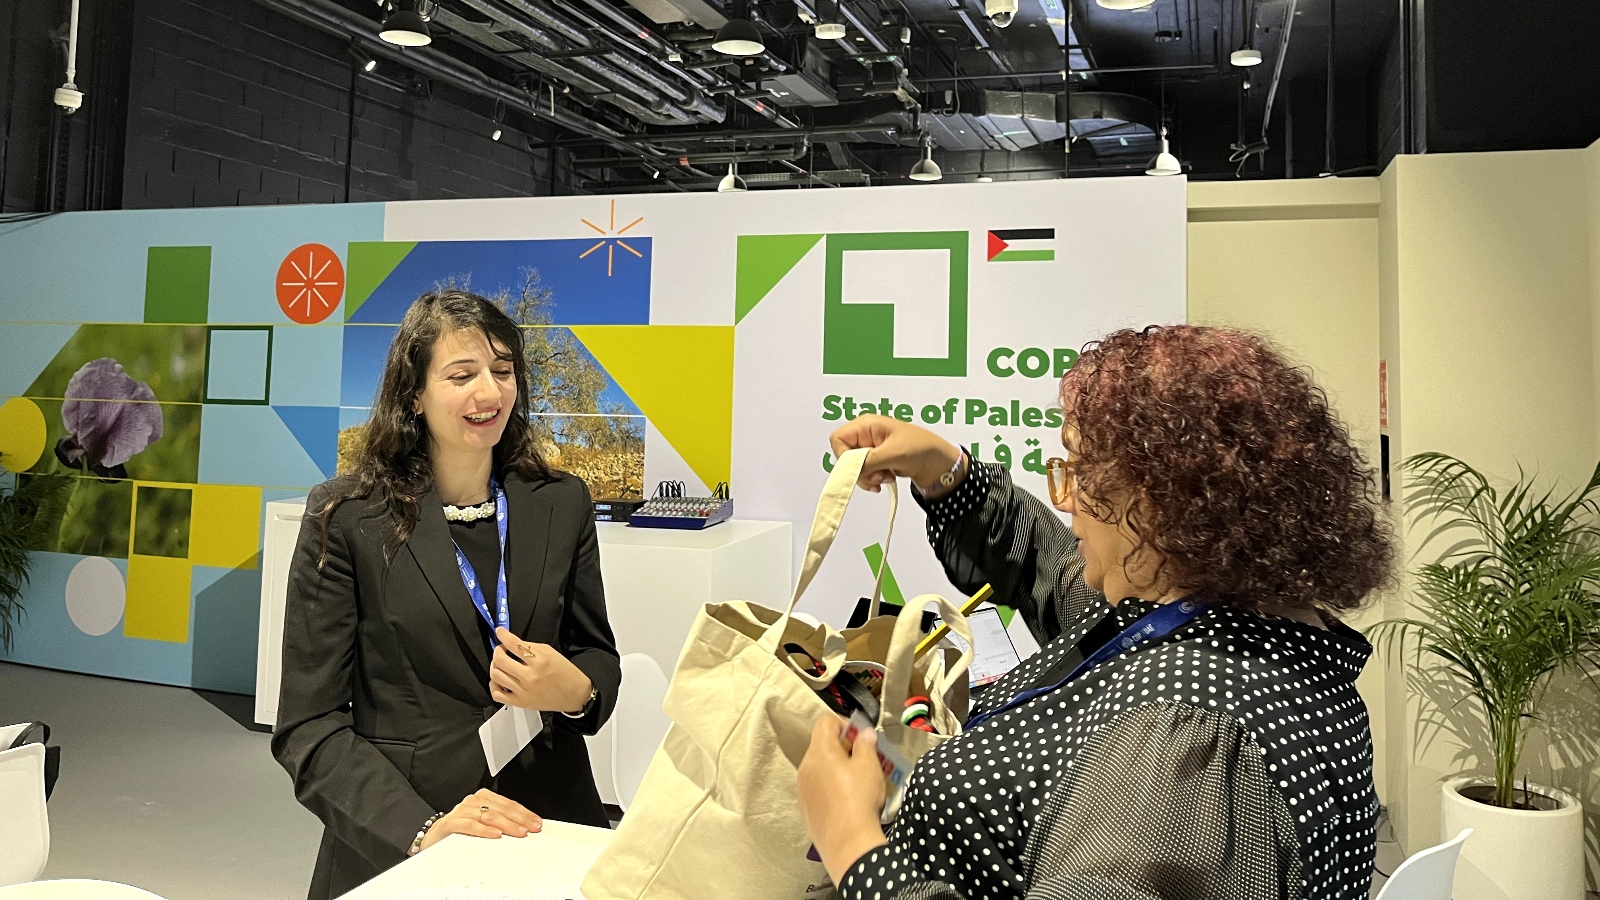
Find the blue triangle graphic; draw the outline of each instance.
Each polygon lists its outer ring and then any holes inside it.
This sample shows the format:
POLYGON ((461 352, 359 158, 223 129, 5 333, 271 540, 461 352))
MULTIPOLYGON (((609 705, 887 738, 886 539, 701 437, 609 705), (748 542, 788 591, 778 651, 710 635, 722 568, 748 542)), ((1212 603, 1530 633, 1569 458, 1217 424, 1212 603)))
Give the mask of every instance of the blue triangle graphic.
POLYGON ((326 478, 333 478, 336 469, 339 422, 339 409, 335 407, 273 406, 274 410, 326 478))

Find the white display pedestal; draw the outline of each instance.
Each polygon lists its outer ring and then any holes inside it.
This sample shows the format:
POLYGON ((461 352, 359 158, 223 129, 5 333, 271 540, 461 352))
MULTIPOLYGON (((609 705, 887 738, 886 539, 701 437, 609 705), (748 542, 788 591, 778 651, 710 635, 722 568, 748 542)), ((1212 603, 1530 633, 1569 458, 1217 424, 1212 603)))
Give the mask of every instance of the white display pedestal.
MULTIPOLYGON (((642 653, 652 657, 670 677, 695 616, 704 604, 742 600, 781 608, 792 590, 792 527, 790 523, 734 520, 700 531, 634 528, 615 523, 596 523, 609 619, 621 654, 642 653)), ((288 572, 305 507, 303 499, 267 503, 262 565, 263 569, 259 635, 255 718, 258 723, 272 725, 276 719, 281 673, 282 639, 288 572)), ((617 803, 610 775, 610 725, 588 741, 595 779, 604 803, 617 803)))
POLYGON ((262 556, 261 600, 259 614, 255 717, 257 724, 275 725, 281 681, 281 663, 283 628, 288 575, 306 504, 306 497, 288 500, 268 502, 266 506, 262 556))
MULTIPOLYGON (((641 653, 651 656, 670 679, 696 614, 705 604, 743 600, 771 607, 785 607, 792 591, 792 527, 787 522, 733 520, 698 531, 630 527, 617 523, 597 523, 602 574, 606 592, 608 613, 620 653, 641 653)), ((618 803, 610 774, 611 727, 609 723, 587 742, 596 782, 604 803, 618 803)))

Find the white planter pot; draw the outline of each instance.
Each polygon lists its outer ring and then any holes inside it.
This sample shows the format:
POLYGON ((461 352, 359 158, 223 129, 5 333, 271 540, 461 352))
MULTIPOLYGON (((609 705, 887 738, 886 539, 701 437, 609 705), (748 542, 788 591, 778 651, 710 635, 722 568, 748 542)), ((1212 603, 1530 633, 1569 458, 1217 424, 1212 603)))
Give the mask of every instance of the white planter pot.
POLYGON ((1459 789, 1493 783, 1483 778, 1457 778, 1443 785, 1441 838, 1448 841, 1465 828, 1475 829, 1473 835, 1465 842, 1455 875, 1454 900, 1585 900, 1584 823, 1582 805, 1575 797, 1562 791, 1530 784, 1529 791, 1554 800, 1559 807, 1547 810, 1506 809, 1482 803, 1462 795, 1459 789))

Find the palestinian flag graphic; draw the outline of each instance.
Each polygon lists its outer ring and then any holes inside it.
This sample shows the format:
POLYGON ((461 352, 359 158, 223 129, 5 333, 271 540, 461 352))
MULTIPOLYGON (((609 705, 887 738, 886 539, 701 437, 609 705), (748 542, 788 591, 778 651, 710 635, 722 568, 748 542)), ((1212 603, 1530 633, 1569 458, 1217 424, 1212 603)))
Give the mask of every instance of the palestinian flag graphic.
POLYGON ((1037 228, 1033 229, 1008 229, 988 231, 988 262, 1052 261, 1055 257, 1054 249, 1049 247, 1047 242, 1053 242, 1055 235, 1054 228, 1037 228))

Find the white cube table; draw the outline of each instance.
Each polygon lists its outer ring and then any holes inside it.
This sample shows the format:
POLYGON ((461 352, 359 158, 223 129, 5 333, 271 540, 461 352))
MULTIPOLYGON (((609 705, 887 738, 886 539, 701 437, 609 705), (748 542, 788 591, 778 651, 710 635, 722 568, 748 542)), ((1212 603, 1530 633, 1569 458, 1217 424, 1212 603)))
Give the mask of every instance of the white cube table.
MULTIPOLYGON (((617 523, 597 523, 602 572, 609 616, 620 653, 643 653, 653 658, 670 678, 696 614, 705 604, 743 600, 781 608, 792 593, 792 528, 790 523, 734 519, 699 531, 632 527, 617 523)), ((610 774, 610 724, 588 741, 591 760, 603 802, 618 802, 610 774)))

